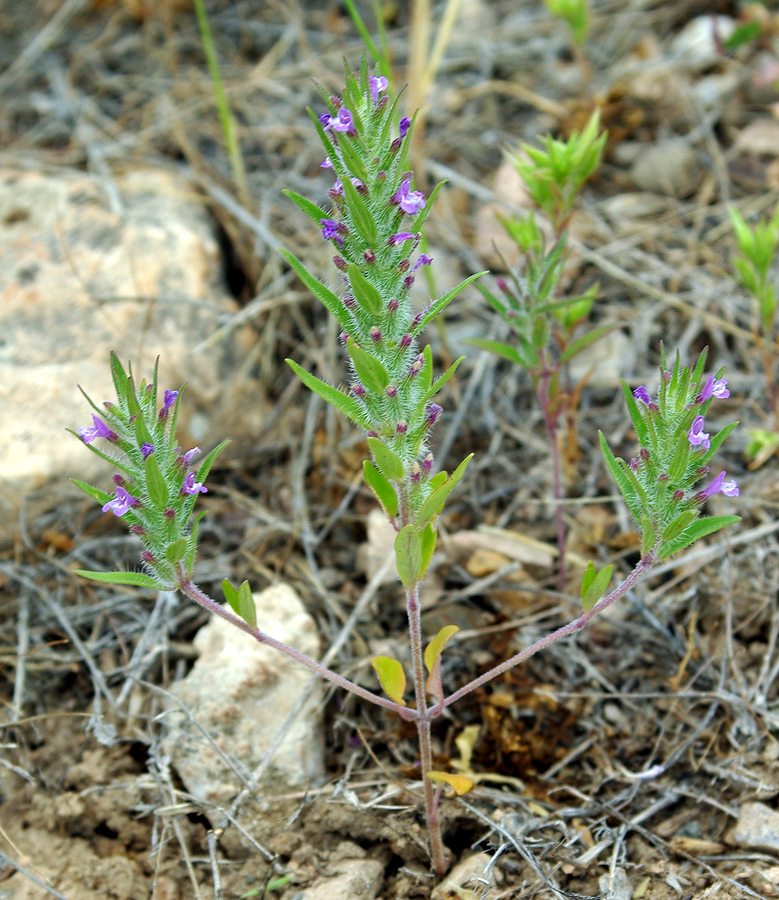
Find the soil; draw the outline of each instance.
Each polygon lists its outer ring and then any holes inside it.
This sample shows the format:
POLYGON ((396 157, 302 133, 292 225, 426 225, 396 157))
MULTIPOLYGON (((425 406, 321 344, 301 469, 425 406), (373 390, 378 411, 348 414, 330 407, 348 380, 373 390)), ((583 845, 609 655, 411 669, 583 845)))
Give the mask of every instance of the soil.
MULTIPOLYGON (((456 740, 469 725, 479 727, 469 768, 480 776, 472 794, 442 800, 443 838, 456 863, 485 853, 484 880, 447 892, 430 873, 416 777, 413 728, 351 699, 328 695, 326 781, 302 792, 262 782, 219 827, 220 814, 193 801, 161 750, 161 691, 192 665, 191 638, 206 620, 202 610, 180 603, 139 669, 132 660, 153 607, 142 591, 73 588, 80 543, 88 536, 109 568, 117 529, 76 494, 32 522, 0 556, 0 692, 7 715, 0 729, 0 898, 226 898, 603 897, 612 900, 707 900, 779 896, 779 858, 762 847, 736 845, 731 830, 746 800, 776 806, 779 789, 779 566, 775 522, 779 491, 776 455, 749 461, 745 453, 749 429, 773 429, 765 380, 778 355, 760 353, 754 306, 733 280, 727 202, 753 215, 773 210, 779 186, 779 148, 757 141, 775 125, 779 91, 761 76, 778 64, 779 22, 774 12, 727 3, 594 4, 585 54, 573 50, 565 27, 536 2, 467 0, 431 82, 415 165, 426 191, 442 176, 450 181, 428 226, 429 243, 462 274, 486 267, 501 272, 496 198, 515 210, 522 201, 494 179, 506 147, 580 127, 597 101, 610 134, 605 164, 586 190, 574 229, 573 291, 601 284, 597 320, 613 322, 624 341, 608 350, 632 385, 654 376, 661 341, 690 358, 705 346, 727 371, 741 427, 723 452, 723 464, 742 486, 739 502, 717 497, 713 507, 743 516, 740 525, 665 566, 582 633, 466 698, 434 726, 436 766, 445 769, 460 758, 456 740), (679 38, 699 16, 704 37, 716 28, 712 14, 760 18, 762 34, 737 49, 700 56, 679 38), (381 872, 375 889, 347 881, 325 888, 350 861, 381 872), (669 137, 694 149, 693 169, 674 170, 669 137), (24 672, 23 706, 14 688, 24 672)), ((35 0, 0 5, 1 162, 90 170, 96 147, 109 167, 181 164, 200 182, 222 239, 226 284, 244 308, 285 268, 240 216, 194 15, 185 2, 35 0), (66 110, 54 72, 66 78, 75 107, 66 110), (232 203, 209 196, 206 183, 223 185, 232 203), (166 119, 164 97, 181 112, 166 119)), ((311 425, 300 393, 291 404, 284 356, 316 358, 330 334, 321 310, 287 277, 281 304, 252 318, 262 350, 251 375, 275 411, 261 435, 238 436, 204 500, 207 539, 200 564, 205 585, 251 577, 255 590, 279 578, 296 586, 327 640, 335 635, 366 585, 356 561, 373 501, 353 485, 366 449, 358 437, 323 413, 311 425), (301 508, 309 520, 294 534, 277 523, 298 521, 301 508)), ((554 532, 543 424, 525 375, 505 362, 473 352, 445 394, 455 425, 441 424, 437 452, 449 468, 472 449, 478 461, 443 521, 442 557, 426 590, 424 631, 455 620, 463 632, 447 653, 444 682, 460 685, 576 613, 576 585, 558 592, 553 570, 542 561, 478 566, 447 538, 488 524, 551 546, 554 532)), ((266 209, 270 230, 302 256, 325 263, 316 237, 278 194, 283 184, 321 194, 318 151, 304 107, 320 103, 312 77, 337 90, 344 60, 358 62, 362 46, 342 3, 216 0, 206 5, 240 135, 254 210, 266 209)), ((576 429, 567 435, 566 516, 572 555, 612 563, 625 575, 638 557, 637 541, 596 453, 599 427, 626 456, 632 445, 618 385, 586 373, 576 429)), ((380 588, 335 664, 345 671, 381 641, 402 641, 406 624, 394 585, 380 588)), ((421 4, 387 4, 387 34, 399 80, 417 97, 422 81, 409 48, 424 32, 421 4)), ((454 309, 433 344, 440 365, 458 356, 461 338, 489 332, 492 322, 476 294, 454 309)))

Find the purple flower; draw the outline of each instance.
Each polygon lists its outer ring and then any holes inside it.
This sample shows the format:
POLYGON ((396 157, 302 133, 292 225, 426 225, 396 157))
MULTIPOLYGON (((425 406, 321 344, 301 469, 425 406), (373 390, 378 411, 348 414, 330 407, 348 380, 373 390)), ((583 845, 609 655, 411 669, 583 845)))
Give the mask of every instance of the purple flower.
POLYGON ((415 271, 422 266, 431 264, 433 260, 429 255, 422 253, 419 257, 412 270, 415 271))
POLYGON ((442 407, 436 403, 430 403, 426 409, 426 420, 425 420, 427 427, 431 427, 436 423, 442 412, 442 407))
POLYGON ((335 132, 347 134, 353 136, 357 134, 353 120, 353 116, 350 110, 343 106, 338 109, 336 116, 327 116, 326 122, 321 115, 320 118, 325 130, 329 129, 335 132))
POLYGON ((199 493, 206 493, 208 489, 201 483, 195 481, 195 473, 191 471, 186 474, 181 490, 181 494, 190 495, 195 495, 199 493))
POLYGON ((332 219, 324 218, 320 220, 322 237, 327 240, 334 240, 339 247, 343 244, 343 234, 347 233, 346 226, 332 219))
POLYGON ((324 159, 322 163, 320 164, 320 168, 327 169, 333 169, 333 166, 331 161, 329 157, 324 159))
POLYGON ((703 431, 704 425, 704 416, 697 416, 693 421, 688 434, 688 439, 691 445, 695 447, 699 447, 705 450, 710 447, 709 434, 703 431))
POLYGON ((89 427, 83 427, 79 429, 79 434, 85 444, 89 444, 97 438, 105 438, 110 441, 116 441, 118 437, 116 433, 107 426, 96 414, 92 414, 93 425, 89 427))
POLYGON ((159 417, 162 421, 166 418, 170 409, 176 401, 176 400, 179 395, 179 391, 166 389, 164 392, 163 401, 163 405, 160 410, 159 417))
POLYGON ((424 194, 419 191, 414 191, 410 190, 411 178, 405 178, 398 189, 392 197, 390 201, 396 204, 407 214, 413 215, 421 211, 425 206, 425 201, 424 194))
POLYGON ((382 76, 371 76, 369 79, 369 86, 374 105, 378 105, 378 100, 379 94, 385 91, 388 85, 388 81, 386 77, 382 76))
POLYGON ((142 444, 140 448, 141 454, 145 460, 154 452, 154 447, 151 443, 145 442, 147 443, 142 444))
POLYGON ((651 396, 648 390, 645 386, 638 386, 633 392, 634 398, 642 402, 648 406, 651 402, 651 396))
POLYGON ((399 124, 399 130, 400 138, 404 138, 408 131, 411 124, 411 119, 408 117, 401 117, 399 124))
POLYGON ((736 482, 732 480, 726 481, 726 471, 723 470, 711 481, 709 485, 700 491, 697 495, 697 499, 703 500, 715 494, 720 493, 726 496, 735 497, 740 495, 740 490, 736 482))
POLYGON ((400 232, 393 235, 389 238, 387 243, 390 245, 395 245, 410 240, 416 240, 418 236, 414 233, 406 232, 400 232))
POLYGON ((138 500, 127 492, 123 487, 117 486, 114 498, 103 505, 102 510, 104 512, 110 511, 118 517, 122 516, 132 507, 138 505, 138 500))
POLYGON ((194 447, 181 455, 176 461, 185 468, 190 465, 195 456, 201 452, 199 447, 194 447))
POLYGON ((730 393, 727 387, 727 379, 717 379, 712 375, 709 376, 702 389, 700 394, 696 396, 695 401, 696 405, 702 403, 713 397, 720 399, 725 399, 729 397, 730 393))

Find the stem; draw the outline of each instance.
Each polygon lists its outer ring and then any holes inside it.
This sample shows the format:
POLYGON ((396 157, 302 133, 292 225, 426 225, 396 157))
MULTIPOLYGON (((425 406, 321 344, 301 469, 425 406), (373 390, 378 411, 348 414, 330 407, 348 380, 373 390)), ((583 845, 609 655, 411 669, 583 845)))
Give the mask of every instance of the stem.
POLYGON ((562 501, 563 496, 560 451, 559 447, 557 426, 558 416, 551 411, 548 392, 549 386, 549 371, 545 364, 540 377, 538 392, 539 402, 550 441, 552 465, 553 492, 555 504, 555 515, 556 533, 559 557, 558 568, 558 587, 561 592, 565 591, 566 571, 566 535, 562 501))
POLYGON ((349 692, 376 705, 389 709, 406 720, 417 720, 418 713, 381 696, 374 694, 335 672, 293 647, 252 626, 235 614, 228 608, 224 607, 206 594, 181 572, 178 587, 185 595, 210 612, 224 619, 251 636, 259 642, 285 654, 324 679, 349 692))
POLYGON ((409 636, 416 704, 416 718, 425 804, 426 823, 430 845, 431 860, 434 871, 439 876, 443 876, 448 868, 446 856, 443 845, 438 814, 438 795, 429 776, 432 769, 432 757, 430 723, 431 719, 427 705, 425 676, 418 583, 415 583, 406 589, 406 603, 409 627, 409 636))
POLYGON ((428 712, 434 716, 440 714, 443 710, 471 692, 511 669, 562 638, 576 633, 584 628, 592 618, 623 596, 643 578, 655 562, 656 549, 652 549, 644 555, 629 574, 613 591, 602 598, 589 610, 567 624, 548 634, 454 692, 428 712))

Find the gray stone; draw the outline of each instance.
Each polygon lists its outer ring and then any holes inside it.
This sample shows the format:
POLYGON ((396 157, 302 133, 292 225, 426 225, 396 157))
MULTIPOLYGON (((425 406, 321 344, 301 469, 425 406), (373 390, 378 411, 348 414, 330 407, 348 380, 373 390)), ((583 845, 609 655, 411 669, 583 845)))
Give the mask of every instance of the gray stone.
MULTIPOLYGON (((118 177, 109 192, 93 176, 71 173, 48 174, 0 169, 0 432, 3 436, 3 471, 0 477, 0 545, 14 538, 19 507, 28 498, 28 519, 57 503, 57 494, 69 476, 109 483, 107 467, 64 431, 90 424, 90 410, 76 387, 80 383, 97 404, 114 396, 107 361, 112 348, 141 376, 148 376, 159 354, 161 385, 178 388, 184 381, 189 385, 181 419, 182 441, 207 447, 239 429, 245 434, 250 426, 240 394, 248 387, 237 374, 237 360, 247 347, 248 332, 237 333, 199 353, 194 349, 216 331, 226 314, 237 311, 235 302, 227 296, 215 226, 190 182, 165 170, 137 170, 118 177), (231 403, 218 404, 219 396, 230 394, 231 403)), ((259 412, 263 404, 254 398, 250 408, 259 412)))
MULTIPOLYGON (((181 703, 172 703, 164 719, 169 727, 162 746, 192 796, 204 803, 226 803, 238 792, 251 772, 263 761, 300 701, 307 697, 309 702, 296 716, 275 751, 258 791, 305 787, 317 781, 324 773, 321 709, 322 691, 318 682, 311 686, 311 672, 286 655, 258 643, 255 639, 216 615, 195 637, 194 644, 200 655, 189 674, 171 687, 171 692, 181 703), (232 768, 225 763, 224 754, 232 761, 232 768)), ((320 654, 320 643, 315 624, 293 589, 282 582, 254 595, 258 621, 265 632, 316 659, 320 654)))
POLYGON ((371 900, 376 897, 380 889, 383 876, 383 865, 376 860, 362 859, 345 859, 333 864, 333 874, 319 879, 311 886, 296 894, 294 900, 356 900, 371 900))
POLYGON ((641 152, 631 170, 631 174, 635 183, 641 190, 675 197, 680 199, 690 196, 699 186, 704 174, 703 167, 696 151, 683 139, 671 138, 649 146, 641 152))
POLYGON ((775 853, 779 851, 779 812, 760 802, 746 802, 740 808, 737 822, 728 835, 728 839, 731 843, 749 850, 761 850, 775 853))

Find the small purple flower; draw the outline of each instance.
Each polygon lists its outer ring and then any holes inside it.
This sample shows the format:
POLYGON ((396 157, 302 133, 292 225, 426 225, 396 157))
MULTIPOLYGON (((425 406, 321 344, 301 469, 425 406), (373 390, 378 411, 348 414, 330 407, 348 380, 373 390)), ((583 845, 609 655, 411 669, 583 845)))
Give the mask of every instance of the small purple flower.
POLYGON ((392 197, 391 202, 397 204, 403 212, 409 215, 414 215, 422 210, 425 206, 425 201, 424 194, 419 191, 414 191, 410 190, 411 178, 405 178, 398 189, 392 197))
POLYGON ((382 76, 371 76, 369 79, 369 86, 374 105, 378 105, 379 94, 385 91, 388 86, 388 81, 386 77, 382 76))
POLYGON ((407 423, 402 420, 396 423, 396 434, 403 434, 407 433, 408 427, 407 423))
POLYGON ((430 403, 426 409, 426 418, 425 422, 428 427, 432 427, 436 423, 442 412, 442 407, 436 403, 430 403))
POLYGON ((188 495, 195 495, 199 493, 206 493, 208 489, 201 483, 195 481, 195 473, 191 471, 186 474, 181 490, 181 494, 188 495))
MULTIPOLYGON (((335 132, 347 134, 353 136, 357 134, 353 120, 353 116, 350 110, 343 106, 338 109, 336 116, 328 116, 326 123, 322 122, 326 131, 329 129, 335 132)), ((319 120, 322 121, 321 115, 319 120)))
POLYGON ((141 454, 145 460, 154 452, 154 447, 151 443, 145 442, 147 443, 142 444, 140 448, 141 454))
POLYGON ((705 450, 710 447, 709 434, 703 431, 704 425, 704 416, 697 416, 693 421, 688 434, 688 440, 693 447, 699 447, 705 450))
POLYGON ((389 238, 387 243, 390 245, 395 245, 411 240, 416 240, 418 236, 414 233, 406 232, 400 232, 393 235, 389 238))
POLYGON ((345 226, 335 220, 327 218, 320 219, 322 237, 326 240, 334 240, 342 243, 341 235, 346 231, 345 226))
POLYGON ((85 444, 89 444, 97 438, 105 438, 110 441, 116 441, 118 437, 116 433, 108 427, 106 423, 96 415, 92 414, 93 425, 88 427, 79 428, 79 434, 85 444))
POLYGON ((696 396, 695 401, 696 405, 702 403, 713 397, 720 399, 725 399, 729 397, 730 393, 727 387, 727 379, 717 379, 712 375, 709 376, 702 389, 700 394, 696 396))
POLYGON ((196 446, 187 451, 180 456, 177 461, 179 464, 186 468, 190 465, 195 456, 196 456, 201 452, 199 447, 196 446))
POLYGON ((117 486, 114 498, 103 505, 102 510, 104 512, 110 511, 118 517, 123 516, 130 508, 138 505, 138 500, 130 494, 122 486, 117 486))
POLYGON ((399 133, 401 139, 405 137, 408 131, 411 124, 411 119, 408 117, 401 117, 399 124, 399 133))
MULTIPOLYGON (((331 160, 327 156, 320 165, 320 168, 327 169, 334 169, 331 160)), ((321 116, 320 119, 321 121, 321 116)), ((328 118, 329 121, 329 117, 328 118)))
POLYGON ((723 470, 711 481, 709 485, 700 491, 695 499, 702 500, 721 492, 724 496, 735 497, 740 495, 740 490, 736 482, 732 480, 725 481, 727 471, 723 470))
POLYGON ((175 390, 165 389, 163 397, 163 405, 160 411, 159 416, 160 420, 164 420, 167 416, 169 412, 179 395, 179 391, 175 390))
POLYGON ((422 266, 431 264, 433 260, 428 254, 421 253, 413 268, 414 272, 422 266))
POLYGON ((432 469, 434 458, 432 453, 429 451, 423 459, 421 466, 422 471, 425 476, 429 475, 432 469))
POLYGON ((645 386, 638 386, 633 392, 634 398, 642 402, 648 406, 651 402, 651 396, 648 390, 645 386))

